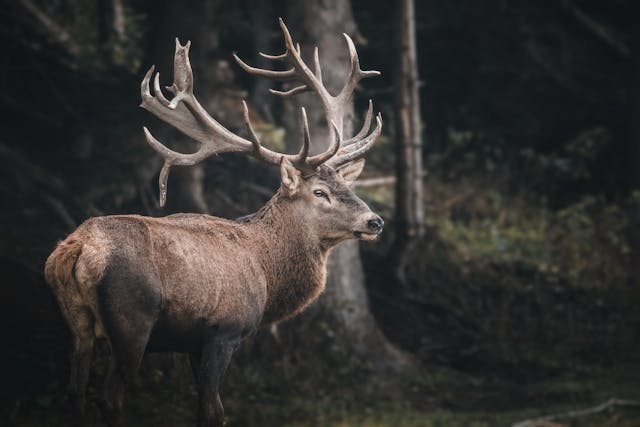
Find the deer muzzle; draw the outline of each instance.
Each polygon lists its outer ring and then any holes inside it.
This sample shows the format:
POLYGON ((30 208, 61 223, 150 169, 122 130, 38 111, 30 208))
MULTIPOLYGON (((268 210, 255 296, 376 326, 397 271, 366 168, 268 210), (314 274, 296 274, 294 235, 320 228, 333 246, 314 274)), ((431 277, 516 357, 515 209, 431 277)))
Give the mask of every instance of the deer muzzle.
POLYGON ((354 231, 354 236, 361 240, 375 240, 382 231, 384 226, 384 222, 380 216, 376 214, 372 214, 366 221, 366 228, 359 230, 354 231))

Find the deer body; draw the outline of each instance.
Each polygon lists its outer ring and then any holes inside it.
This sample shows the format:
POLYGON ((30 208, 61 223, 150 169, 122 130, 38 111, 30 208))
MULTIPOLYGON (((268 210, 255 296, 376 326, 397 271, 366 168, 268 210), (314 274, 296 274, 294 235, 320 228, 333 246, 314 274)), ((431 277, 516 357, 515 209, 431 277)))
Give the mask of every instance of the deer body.
POLYGON ((136 289, 126 288, 122 297, 127 299, 132 291, 143 292, 148 303, 155 302, 157 313, 148 346, 152 350, 189 352, 200 347, 203 330, 210 326, 224 324, 237 325, 245 335, 254 331, 262 323, 276 322, 299 313, 321 293, 325 284, 326 263, 329 247, 318 242, 308 241, 309 232, 304 221, 284 211, 282 204, 274 199, 250 220, 242 223, 202 214, 179 214, 158 218, 130 215, 97 217, 87 221, 61 243, 47 263, 47 278, 51 283, 60 284, 59 291, 83 295, 78 304, 95 324, 99 337, 107 336, 107 328, 101 314, 106 291, 99 289, 109 269, 127 270, 144 268, 136 289), (70 272, 55 272, 59 257, 76 257, 76 261, 66 267, 75 270, 70 272))
POLYGON ((168 169, 174 165, 189 166, 217 153, 228 151, 244 152, 260 160, 280 166, 281 188, 259 212, 237 221, 196 214, 180 214, 159 218, 130 215, 109 216, 89 219, 57 246, 45 264, 45 278, 52 288, 73 336, 70 388, 75 406, 75 421, 83 426, 85 395, 95 338, 106 338, 112 352, 99 407, 109 425, 119 424, 126 383, 132 380, 146 351, 169 351, 189 353, 199 393, 199 422, 201 426, 222 426, 224 412, 218 391, 222 376, 238 343, 262 324, 276 322, 301 312, 324 290, 328 251, 345 239, 374 240, 381 231, 384 222, 352 191, 352 184, 364 166, 363 156, 381 132, 381 119, 378 114, 375 129, 369 134, 373 109, 371 101, 362 131, 348 140, 342 140, 342 115, 359 80, 378 72, 361 70, 352 41, 346 36, 351 58, 351 71, 342 91, 334 97, 324 88, 316 52, 316 70, 312 73, 300 56, 285 25, 281 20, 287 52, 266 58, 289 61, 293 68, 286 71, 257 70, 236 59, 247 72, 279 80, 305 83, 287 92, 274 92, 288 97, 310 89, 320 96, 331 133, 327 151, 310 157, 310 140, 304 108, 302 114, 304 140, 299 154, 280 154, 263 147, 251 125, 245 104, 245 120, 251 140, 231 133, 206 113, 193 94, 193 77, 188 57, 189 42, 185 46, 175 43, 173 98, 170 102, 161 91, 157 73, 153 84, 154 96, 149 92, 153 66, 141 82, 142 107, 202 143, 197 153, 183 154, 168 149, 145 129, 146 141, 166 160, 160 175, 161 205, 165 204, 168 169))

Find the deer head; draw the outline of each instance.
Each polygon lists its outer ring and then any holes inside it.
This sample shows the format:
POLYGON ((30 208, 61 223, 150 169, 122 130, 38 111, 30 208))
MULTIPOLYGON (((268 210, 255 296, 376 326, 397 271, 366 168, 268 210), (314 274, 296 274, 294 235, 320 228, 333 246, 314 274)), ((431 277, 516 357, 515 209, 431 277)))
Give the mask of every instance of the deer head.
POLYGON ((364 160, 349 163, 337 170, 325 165, 319 166, 313 175, 306 177, 286 159, 281 164, 281 188, 277 196, 282 204, 287 203, 292 215, 303 218, 310 232, 310 236, 317 236, 321 241, 321 246, 330 247, 345 239, 356 238, 363 240, 374 240, 382 230, 383 224, 382 219, 370 210, 368 206, 353 192, 352 185, 364 166, 364 160))
POLYGON ((173 151, 158 141, 145 126, 146 141, 165 159, 159 178, 161 207, 166 203, 168 173, 172 165, 186 166, 196 164, 213 155, 228 152, 242 152, 269 164, 280 166, 282 184, 278 196, 318 229, 314 230, 322 239, 334 244, 347 238, 372 239, 382 230, 383 222, 379 216, 371 212, 364 202, 357 197, 351 187, 364 165, 363 157, 381 133, 382 121, 380 113, 376 116, 374 129, 370 131, 373 114, 373 105, 371 101, 361 130, 354 136, 345 140, 342 133, 345 110, 359 81, 363 78, 380 75, 379 71, 364 71, 360 69, 358 55, 350 37, 344 34, 350 55, 350 70, 342 90, 335 97, 324 87, 317 47, 314 52, 314 72, 302 60, 300 46, 294 43, 285 23, 280 19, 286 51, 279 55, 259 54, 267 59, 286 62, 291 67, 283 72, 250 67, 234 54, 235 61, 248 73, 282 82, 295 82, 299 84, 288 91, 270 90, 276 96, 289 97, 308 91, 314 92, 320 99, 330 135, 327 151, 310 156, 310 136, 305 108, 301 109, 303 140, 299 152, 295 154, 277 153, 263 146, 250 121, 247 105, 243 100, 244 121, 249 135, 246 139, 229 131, 206 112, 193 94, 193 75, 188 55, 191 42, 181 45, 177 38, 174 59, 174 83, 166 88, 174 95, 171 100, 167 99, 160 88, 159 73, 154 73, 154 66, 150 68, 141 84, 142 107, 200 143, 200 148, 195 153, 185 154, 173 151), (150 89, 152 76, 154 76, 152 96, 150 89), (319 221, 312 221, 314 217, 323 218, 319 221))

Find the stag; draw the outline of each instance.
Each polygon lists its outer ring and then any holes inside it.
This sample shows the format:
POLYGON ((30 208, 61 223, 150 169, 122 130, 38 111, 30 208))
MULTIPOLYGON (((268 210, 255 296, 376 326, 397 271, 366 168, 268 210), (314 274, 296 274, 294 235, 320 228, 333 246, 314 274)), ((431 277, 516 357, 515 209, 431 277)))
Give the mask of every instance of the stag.
POLYGON ((194 96, 192 71, 188 57, 190 42, 183 46, 176 38, 173 84, 167 88, 174 96, 167 100, 160 87, 159 76, 151 66, 141 84, 142 107, 201 144, 199 150, 188 155, 168 149, 144 127, 147 143, 165 159, 160 175, 160 205, 165 205, 170 166, 191 166, 211 156, 226 152, 241 152, 280 168, 281 187, 265 206, 240 222, 199 214, 177 214, 159 218, 134 215, 105 216, 88 219, 56 247, 46 262, 45 274, 73 336, 70 382, 77 422, 84 423, 85 394, 95 339, 105 338, 112 352, 100 400, 101 410, 109 426, 119 423, 125 387, 135 376, 145 352, 166 351, 189 353, 199 393, 198 421, 201 426, 222 426, 224 413, 218 390, 224 372, 240 340, 264 325, 294 316, 308 306, 324 289, 329 250, 344 239, 374 240, 382 230, 383 222, 351 189, 364 165, 364 156, 381 132, 381 116, 377 114, 375 127, 371 130, 373 107, 371 101, 361 131, 346 140, 342 134, 344 112, 360 79, 380 73, 361 70, 353 41, 345 34, 351 67, 342 90, 334 96, 324 86, 316 47, 313 72, 302 59, 300 47, 294 43, 285 24, 280 19, 286 50, 282 55, 260 54, 266 58, 286 63, 291 67, 281 72, 251 67, 234 55, 239 65, 250 74, 297 85, 287 91, 270 90, 275 94, 286 98, 309 90, 319 97, 330 133, 326 151, 311 156, 309 128, 304 108, 301 113, 303 133, 301 148, 297 154, 277 153, 263 146, 250 121, 246 102, 243 106, 248 139, 232 133, 208 114, 194 96))

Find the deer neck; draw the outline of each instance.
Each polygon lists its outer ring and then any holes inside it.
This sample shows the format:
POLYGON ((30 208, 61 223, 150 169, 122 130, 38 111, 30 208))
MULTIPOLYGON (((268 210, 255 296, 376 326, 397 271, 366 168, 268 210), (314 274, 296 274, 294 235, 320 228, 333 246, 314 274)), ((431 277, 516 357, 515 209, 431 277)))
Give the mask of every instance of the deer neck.
POLYGON ((294 316, 303 310, 317 298, 324 290, 326 278, 326 265, 329 248, 319 242, 306 222, 303 214, 295 211, 293 205, 278 192, 252 219, 249 224, 260 229, 262 248, 260 255, 267 278, 268 294, 263 323, 275 322, 294 316))

